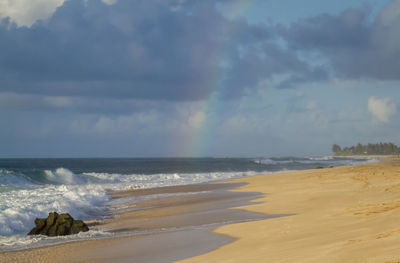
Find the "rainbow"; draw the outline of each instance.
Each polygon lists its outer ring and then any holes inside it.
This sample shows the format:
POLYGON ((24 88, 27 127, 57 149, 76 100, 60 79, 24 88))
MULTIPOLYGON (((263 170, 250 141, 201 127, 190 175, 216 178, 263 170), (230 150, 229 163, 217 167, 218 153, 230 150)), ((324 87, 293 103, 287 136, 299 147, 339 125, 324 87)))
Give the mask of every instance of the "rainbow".
MULTIPOLYGON (((195 124, 188 130, 183 138, 176 138, 181 142, 177 143, 183 148, 173 150, 176 154, 178 151, 180 156, 203 157, 212 149, 216 136, 216 129, 225 111, 223 104, 220 102, 220 98, 227 94, 228 88, 224 81, 226 72, 213 72, 208 84, 211 90, 213 91, 210 97, 201 104, 201 112, 196 113, 194 117, 195 124)), ((233 25, 231 28, 225 29, 224 34, 225 43, 210 50, 210 51, 215 59, 214 63, 221 65, 229 65, 230 54, 226 51, 225 47, 235 40, 236 36, 237 30, 233 25)), ((253 3, 253 0, 239 0, 224 7, 224 12, 229 18, 242 16, 247 12, 253 3)))

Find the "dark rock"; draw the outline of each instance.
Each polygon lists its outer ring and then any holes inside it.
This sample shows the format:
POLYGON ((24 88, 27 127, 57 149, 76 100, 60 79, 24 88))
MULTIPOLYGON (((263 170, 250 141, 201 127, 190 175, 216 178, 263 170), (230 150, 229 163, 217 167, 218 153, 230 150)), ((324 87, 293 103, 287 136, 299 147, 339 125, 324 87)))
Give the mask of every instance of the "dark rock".
POLYGON ((84 232, 89 231, 88 226, 81 220, 75 220, 67 213, 63 214, 59 214, 55 212, 51 212, 47 218, 35 218, 35 227, 27 235, 38 235, 38 234, 50 236, 60 236, 65 235, 76 234, 80 232, 84 232))
MULTIPOLYGON (((69 233, 70 227, 66 224, 60 224, 62 225, 58 225, 58 226, 55 233, 56 236, 64 235, 68 235, 69 233)), ((71 234, 73 234, 72 232, 71 234)))
POLYGON ((37 234, 41 234, 51 236, 55 236, 51 234, 48 233, 54 233, 54 229, 51 229, 55 224, 56 219, 58 215, 58 213, 54 212, 50 212, 46 220, 46 222, 45 227, 37 234), (44 234, 45 233, 47 234, 44 234))
POLYGON ((56 234, 57 228, 58 226, 55 224, 54 224, 50 226, 51 227, 47 229, 47 232, 41 233, 41 234, 49 236, 57 236, 57 232, 56 234))
POLYGON ((29 235, 34 235, 39 234, 41 230, 45 227, 46 223, 46 219, 40 218, 36 218, 35 221, 36 228, 35 226, 28 234, 29 235))
POLYGON ((49 226, 53 225, 56 220, 58 216, 58 213, 54 212, 50 212, 48 218, 47 216, 46 225, 51 225, 49 226))
POLYGON ((85 232, 89 230, 88 226, 81 220, 74 220, 74 222, 71 228, 71 234, 75 234, 80 232, 82 232, 80 231, 85 232))
POLYGON ((45 219, 37 218, 35 220, 35 225, 40 229, 41 229, 46 225, 46 221, 45 219))

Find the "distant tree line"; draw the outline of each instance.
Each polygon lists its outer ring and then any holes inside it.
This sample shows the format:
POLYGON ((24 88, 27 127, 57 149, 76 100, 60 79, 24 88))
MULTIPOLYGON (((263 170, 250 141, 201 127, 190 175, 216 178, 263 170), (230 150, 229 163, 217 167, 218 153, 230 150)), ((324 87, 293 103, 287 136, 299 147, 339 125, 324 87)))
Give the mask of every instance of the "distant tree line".
POLYGON ((400 154, 400 148, 394 144, 392 143, 380 143, 363 145, 359 143, 355 146, 341 148, 339 145, 336 144, 332 145, 332 150, 335 154, 336 156, 351 155, 387 155, 400 154))

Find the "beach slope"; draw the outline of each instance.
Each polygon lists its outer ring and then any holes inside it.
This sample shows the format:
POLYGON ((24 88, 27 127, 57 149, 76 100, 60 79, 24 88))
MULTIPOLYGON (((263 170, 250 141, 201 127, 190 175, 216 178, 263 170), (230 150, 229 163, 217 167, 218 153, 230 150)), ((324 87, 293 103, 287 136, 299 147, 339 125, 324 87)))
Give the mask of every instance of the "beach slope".
POLYGON ((131 228, 156 229, 181 226, 184 230, 69 243, 33 249, 0 253, 0 262, 55 262, 97 262, 170 262, 186 258, 177 262, 302 262, 306 263, 357 262, 400 263, 400 161, 392 159, 382 162, 353 166, 270 174, 233 180, 234 184, 209 184, 193 186, 181 186, 120 193, 116 197, 138 195, 193 192, 191 195, 165 198, 134 204, 152 208, 124 212, 103 226, 117 231, 132 230, 131 228), (193 226, 231 220, 238 222, 244 218, 259 219, 256 221, 224 225, 215 229, 215 235, 210 235, 209 231, 214 228, 185 228, 189 225, 193 226), (273 215, 287 215, 279 218, 273 215))
POLYGON ((178 262, 184 263, 199 262, 301 262, 307 263, 352 262, 368 262, 391 263, 400 262, 400 161, 392 159, 381 162, 349 167, 343 167, 274 174, 241 179, 236 182, 247 182, 248 184, 233 191, 265 192, 264 198, 256 200, 257 204, 251 205, 244 208, 249 211, 273 214, 294 214, 290 216, 252 222, 229 225, 218 228, 214 232, 237 238, 237 240, 209 253, 178 262))

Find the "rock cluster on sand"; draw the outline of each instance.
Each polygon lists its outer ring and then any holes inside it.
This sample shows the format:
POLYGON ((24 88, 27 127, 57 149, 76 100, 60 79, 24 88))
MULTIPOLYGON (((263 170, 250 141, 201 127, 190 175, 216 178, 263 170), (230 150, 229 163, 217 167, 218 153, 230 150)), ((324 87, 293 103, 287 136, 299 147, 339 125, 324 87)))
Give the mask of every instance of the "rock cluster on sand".
POLYGON ((47 218, 35 218, 35 227, 27 235, 37 235, 58 236, 76 234, 80 232, 85 232, 89 230, 88 226, 81 220, 74 220, 68 213, 60 214, 54 212, 50 212, 47 218))

